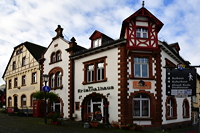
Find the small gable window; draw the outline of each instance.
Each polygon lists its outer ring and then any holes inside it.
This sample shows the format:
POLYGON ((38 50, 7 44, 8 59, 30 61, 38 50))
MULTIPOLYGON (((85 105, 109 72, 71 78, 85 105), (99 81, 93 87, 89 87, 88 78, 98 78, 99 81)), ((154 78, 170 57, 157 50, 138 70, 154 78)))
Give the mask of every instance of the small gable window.
POLYGON ((101 38, 99 38, 94 40, 93 41, 93 48, 101 46, 101 38))
POLYGON ((61 51, 59 49, 57 52, 53 52, 50 57, 50 64, 52 64, 62 61, 61 56, 61 51))
POLYGON ((25 66, 26 64, 26 57, 23 57, 22 60, 22 66, 25 66))
POLYGON ((136 31, 136 37, 139 38, 148 38, 148 32, 147 28, 137 28, 136 31))

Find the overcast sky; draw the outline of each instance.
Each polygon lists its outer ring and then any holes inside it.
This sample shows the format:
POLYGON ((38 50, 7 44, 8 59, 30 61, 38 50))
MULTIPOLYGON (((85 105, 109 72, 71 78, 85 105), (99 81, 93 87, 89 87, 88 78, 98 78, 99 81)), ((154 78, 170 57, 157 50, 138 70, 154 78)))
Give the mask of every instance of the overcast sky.
MULTIPOLYGON (((142 7, 142 0, 0 0, 0 69, 0 75, 2 76, 10 58, 14 47, 26 41, 38 44, 47 47, 50 43, 56 34, 55 30, 59 24, 64 29, 63 33, 66 40, 70 40, 74 36, 78 44, 87 48, 91 47, 89 38, 94 31, 97 30, 109 36, 114 39, 118 39, 120 34, 121 26, 124 19, 125 19, 142 7)), ((159 33, 159 40, 171 43, 178 42, 181 48, 180 55, 186 60, 190 61, 192 65, 200 65, 200 12, 200 0, 145 0, 145 7, 161 21, 165 24, 159 33)), ((0 81, 0 85, 5 83, 1 77, 0 81)))

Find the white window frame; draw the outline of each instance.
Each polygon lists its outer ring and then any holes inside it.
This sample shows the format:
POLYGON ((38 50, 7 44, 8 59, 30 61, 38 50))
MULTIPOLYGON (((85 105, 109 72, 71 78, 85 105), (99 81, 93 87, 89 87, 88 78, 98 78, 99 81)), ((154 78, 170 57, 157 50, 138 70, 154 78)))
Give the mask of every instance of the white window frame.
POLYGON ((167 104, 168 112, 167 113, 168 117, 173 117, 173 103, 172 99, 169 99, 167 104))
POLYGON ((22 66, 25 66, 26 64, 26 57, 23 57, 22 60, 22 66))
POLYGON ((58 72, 56 76, 57 78, 57 87, 60 87, 61 85, 61 80, 62 82, 61 77, 61 72, 58 72))
POLYGON ((22 95, 21 99, 22 107, 25 106, 26 106, 26 101, 27 103, 26 99, 26 96, 24 95, 22 95))
POLYGON ((51 80, 50 78, 51 82, 51 88, 54 88, 55 86, 55 74, 54 74, 52 75, 51 76, 51 80))
MULTIPOLYGON (((139 94, 139 98, 134 97, 133 100, 132 108, 133 107, 133 117, 146 117, 144 118, 149 117, 150 117, 150 101, 149 97, 145 95, 139 94), (135 116, 136 112, 134 112, 135 111, 137 110, 134 110, 134 101, 139 101, 139 113, 138 111, 137 114, 138 114, 140 115, 136 115, 135 116), (149 114, 145 116, 144 114, 143 116, 143 111, 146 111, 142 109, 144 108, 143 104, 143 101, 147 101, 148 103, 149 104, 145 107, 147 107, 147 112, 148 110, 147 114, 149 114), (144 96, 148 98, 144 98, 141 96, 144 96)), ((138 96, 137 94, 136 96, 138 96)))
POLYGON ((56 60, 59 61, 61 60, 61 52, 59 50, 56 55, 56 60))
POLYGON ((26 75, 23 75, 22 78, 22 85, 26 85, 26 75))
POLYGON ((93 46, 94 48, 97 47, 101 46, 102 41, 101 38, 100 38, 93 40, 93 46))
POLYGON ((148 38, 148 29, 146 28, 137 28, 136 31, 136 37, 139 38, 148 38))
POLYGON ((32 83, 36 83, 37 81, 37 73, 35 72, 33 73, 32 74, 32 83))
POLYGON ((97 63, 97 81, 103 80, 104 78, 104 62, 99 62, 101 63, 97 63))
POLYGON ((147 78, 149 77, 149 59, 147 58, 142 58, 134 57, 134 77, 138 77, 147 78), (137 68, 136 70, 137 67, 135 66, 140 66, 138 67, 139 69, 139 74, 138 72, 137 68), (143 72, 145 72, 146 71, 145 75, 143 72), (146 69, 145 67, 146 65, 146 69))
POLYGON ((94 80, 94 65, 92 64, 93 65, 89 65, 87 68, 87 82, 93 82, 94 80))

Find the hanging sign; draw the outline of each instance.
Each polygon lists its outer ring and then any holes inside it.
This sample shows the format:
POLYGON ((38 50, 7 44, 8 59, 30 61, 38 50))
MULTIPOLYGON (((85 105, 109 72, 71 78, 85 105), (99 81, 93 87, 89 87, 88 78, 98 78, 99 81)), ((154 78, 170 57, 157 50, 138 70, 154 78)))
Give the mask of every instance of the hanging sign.
POLYGON ((166 69, 166 95, 172 96, 182 96, 186 95, 187 96, 191 96, 196 95, 196 69, 194 68, 190 68, 192 69, 166 69))

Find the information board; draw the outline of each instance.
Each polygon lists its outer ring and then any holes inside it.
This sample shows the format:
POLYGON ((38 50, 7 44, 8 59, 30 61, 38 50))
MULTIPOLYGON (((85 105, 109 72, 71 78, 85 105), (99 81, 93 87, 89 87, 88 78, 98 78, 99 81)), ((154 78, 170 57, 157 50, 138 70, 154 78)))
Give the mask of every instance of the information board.
POLYGON ((183 97, 187 96, 191 96, 196 95, 196 69, 194 68, 182 69, 184 70, 176 69, 168 69, 167 67, 166 72, 166 95, 171 96, 183 97))

